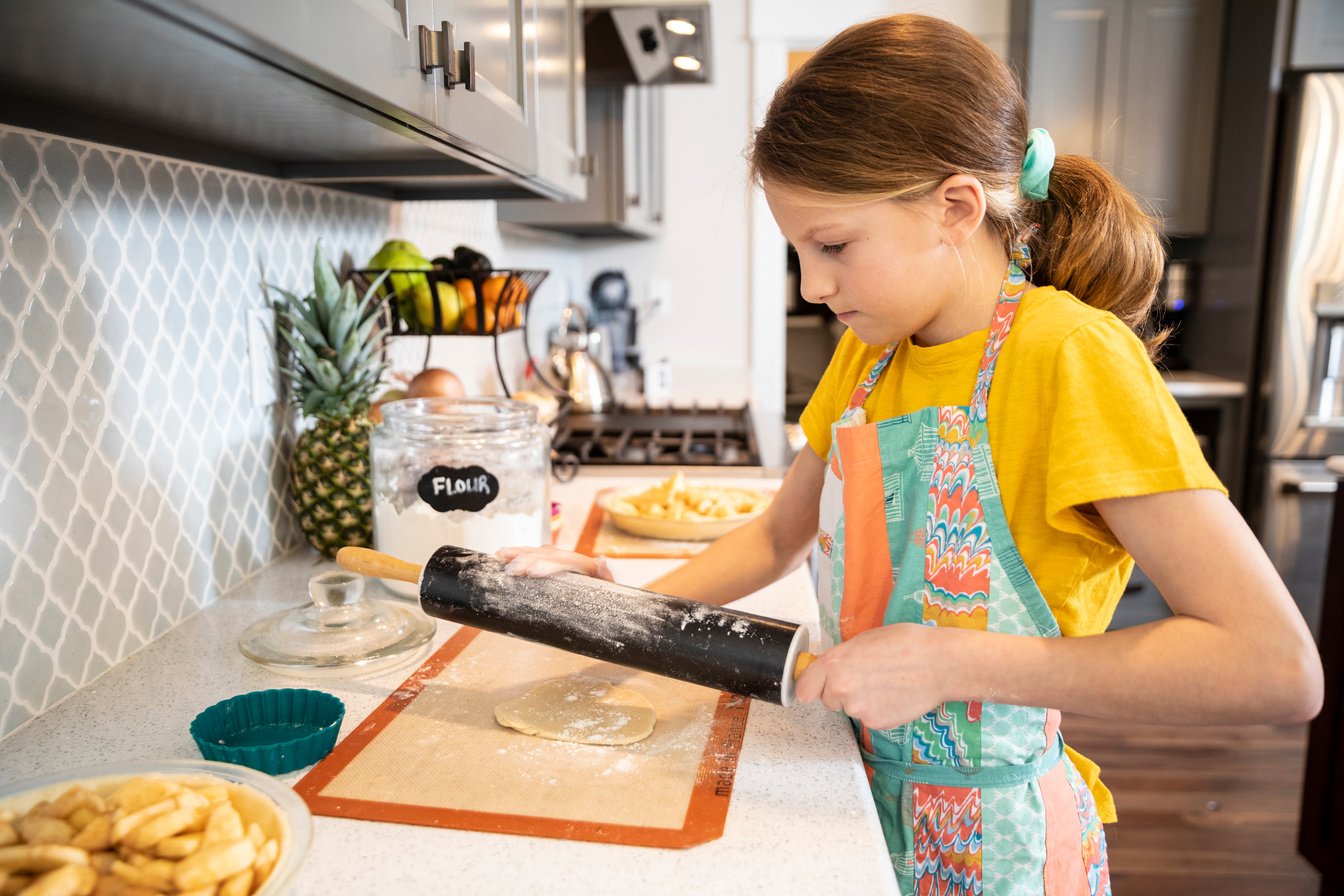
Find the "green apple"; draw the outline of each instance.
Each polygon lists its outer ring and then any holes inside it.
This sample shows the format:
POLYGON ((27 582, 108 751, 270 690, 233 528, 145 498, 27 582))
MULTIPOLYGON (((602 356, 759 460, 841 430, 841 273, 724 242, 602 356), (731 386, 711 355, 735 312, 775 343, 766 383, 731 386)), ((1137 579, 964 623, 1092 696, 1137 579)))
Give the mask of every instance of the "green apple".
MULTIPOLYGON (((415 330, 418 322, 423 325, 425 315, 420 311, 421 307, 429 308, 430 298, 429 282, 427 276, 408 274, 389 274, 389 285, 396 297, 399 314, 410 329, 415 330)), ((414 244, 405 240, 387 240, 365 267, 371 270, 432 270, 432 264, 414 244)), ((432 311, 427 326, 432 326, 432 311)))
POLYGON ((416 245, 406 240, 394 240, 387 240, 374 256, 370 263, 374 266, 383 266, 385 262, 403 258, 413 258, 424 264, 430 263, 416 245))

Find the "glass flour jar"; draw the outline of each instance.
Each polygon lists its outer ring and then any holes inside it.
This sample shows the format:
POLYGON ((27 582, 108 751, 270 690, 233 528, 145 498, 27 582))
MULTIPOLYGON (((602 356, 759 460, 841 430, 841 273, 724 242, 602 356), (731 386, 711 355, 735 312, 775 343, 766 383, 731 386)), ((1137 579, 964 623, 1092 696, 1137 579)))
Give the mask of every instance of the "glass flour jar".
MULTIPOLYGON (((550 544, 549 464, 550 431, 539 422, 535 405, 503 398, 452 399, 424 398, 394 401, 381 405, 383 423, 370 434, 375 549, 422 566, 441 545, 449 544, 490 553, 502 547, 550 544)), ((383 584, 400 595, 418 597, 416 585, 385 580, 383 584)))

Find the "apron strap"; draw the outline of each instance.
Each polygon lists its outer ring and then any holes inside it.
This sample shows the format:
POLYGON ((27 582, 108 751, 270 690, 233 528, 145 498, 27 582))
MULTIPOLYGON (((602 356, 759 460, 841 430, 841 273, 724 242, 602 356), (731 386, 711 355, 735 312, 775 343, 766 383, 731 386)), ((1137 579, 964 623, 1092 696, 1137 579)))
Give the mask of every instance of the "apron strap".
POLYGON ((841 418, 841 422, 846 422, 853 418, 863 407, 885 368, 894 354, 897 346, 890 343, 884 350, 870 371, 866 378, 857 385, 841 418))
POLYGON ((1022 296, 1026 291, 1028 280, 1024 269, 1030 267, 1030 250, 1025 241, 1035 232, 1036 224, 1020 233, 1011 249, 1007 273, 1003 281, 980 364, 970 406, 970 417, 973 422, 986 422, 987 416, 988 396, 999 354, 1009 333, 1022 296))

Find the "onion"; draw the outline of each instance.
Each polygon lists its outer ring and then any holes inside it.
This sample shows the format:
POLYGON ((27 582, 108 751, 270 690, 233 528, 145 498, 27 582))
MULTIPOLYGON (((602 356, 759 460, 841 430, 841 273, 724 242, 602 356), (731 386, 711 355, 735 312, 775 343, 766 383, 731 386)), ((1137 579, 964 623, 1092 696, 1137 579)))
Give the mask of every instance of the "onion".
POLYGON ((460 378, 450 371, 442 368, 426 368, 414 377, 407 386, 407 398, 441 397, 454 398, 462 398, 466 396, 466 389, 460 378))
POLYGON ((382 423, 381 405, 388 402, 403 399, 408 397, 405 389, 393 388, 386 391, 373 402, 368 413, 368 417, 376 423, 382 423))

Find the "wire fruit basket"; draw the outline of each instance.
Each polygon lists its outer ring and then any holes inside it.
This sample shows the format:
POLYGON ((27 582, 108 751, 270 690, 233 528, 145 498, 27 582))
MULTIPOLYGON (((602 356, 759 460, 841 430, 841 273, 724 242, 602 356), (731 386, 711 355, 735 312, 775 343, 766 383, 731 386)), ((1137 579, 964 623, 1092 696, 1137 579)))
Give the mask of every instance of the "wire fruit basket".
MULTIPOLYGON (((522 328, 528 302, 550 272, 545 270, 477 268, 466 270, 437 263, 430 269, 387 269, 388 275, 379 286, 378 292, 388 310, 390 335, 492 335, 522 328)), ((350 272, 358 289, 363 292, 383 273, 384 269, 360 269, 350 272)))

